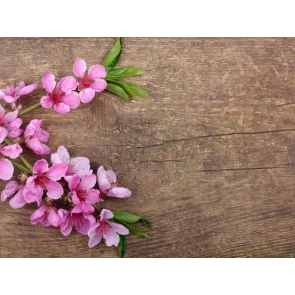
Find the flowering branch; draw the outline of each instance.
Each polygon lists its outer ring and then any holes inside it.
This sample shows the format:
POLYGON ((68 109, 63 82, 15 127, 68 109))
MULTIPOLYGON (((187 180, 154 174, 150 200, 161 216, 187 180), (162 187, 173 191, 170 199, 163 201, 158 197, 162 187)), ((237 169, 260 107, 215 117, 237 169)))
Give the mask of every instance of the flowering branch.
POLYGON ((0 100, 4 100, 14 111, 9 111, 0 106, 0 179, 8 181, 0 196, 3 203, 9 197, 9 204, 14 208, 22 208, 25 204, 36 202, 38 207, 31 215, 30 220, 33 225, 39 223, 45 227, 50 226, 58 227, 64 236, 69 235, 73 229, 80 233, 89 237, 88 247, 92 248, 104 240, 107 246, 116 246, 120 257, 124 256, 126 249, 126 236, 130 233, 149 238, 147 234, 131 225, 136 222, 142 222, 146 227, 151 228, 150 224, 146 219, 131 213, 120 211, 111 211, 100 206, 105 198, 129 198, 133 194, 129 189, 118 185, 116 175, 112 170, 107 170, 101 165, 95 174, 91 169, 89 159, 82 157, 71 157, 64 146, 60 146, 55 153, 51 154, 51 166, 45 159, 41 158, 31 165, 22 154, 23 152, 22 146, 25 145, 36 154, 41 156, 51 153, 51 150, 46 144, 49 138, 50 133, 41 128, 42 120, 32 119, 25 129, 21 129, 22 123, 20 116, 41 107, 48 109, 53 107, 59 113, 63 115, 78 107, 80 103, 87 103, 94 99, 96 93, 108 90, 130 102, 130 96, 147 97, 147 93, 139 86, 120 80, 124 77, 147 74, 145 71, 131 67, 118 69, 114 69, 122 52, 122 41, 119 37, 101 65, 97 64, 87 68, 86 62, 77 56, 73 65, 74 76, 67 76, 62 78, 57 82, 54 74, 47 72, 41 77, 41 82, 46 92, 38 102, 22 110, 19 99, 33 92, 37 88, 38 82, 27 86, 21 81, 18 86, 10 85, 4 89, 0 89, 0 100), (13 181, 14 167, 19 170, 19 176, 13 181), (22 164, 15 161, 17 159, 21 160, 22 164))

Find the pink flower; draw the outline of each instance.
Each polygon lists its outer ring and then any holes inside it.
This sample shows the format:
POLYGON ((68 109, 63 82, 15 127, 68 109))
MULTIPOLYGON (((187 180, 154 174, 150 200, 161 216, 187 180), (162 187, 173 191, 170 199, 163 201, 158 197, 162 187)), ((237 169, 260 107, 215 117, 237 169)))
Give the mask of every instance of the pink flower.
POLYGON ((24 183, 12 180, 8 182, 5 187, 1 194, 1 201, 4 202, 8 197, 12 197, 13 196, 14 197, 10 199, 9 203, 11 207, 16 209, 19 208, 23 207, 26 203, 26 202, 23 197, 24 183))
POLYGON ((9 86, 5 89, 0 89, 0 100, 3 99, 8 103, 13 103, 17 101, 20 97, 31 93, 37 88, 38 83, 36 83, 25 86, 25 82, 21 81, 18 86, 14 87, 13 85, 9 86))
POLYGON ((61 218, 61 225, 60 223, 61 232, 64 236, 68 236, 71 232, 74 226, 75 230, 83 235, 87 235, 89 228, 95 223, 95 219, 94 215, 82 213, 84 214, 77 213, 73 213, 69 211, 62 209, 58 209, 58 213, 61 218))
POLYGON ((95 65, 91 66, 86 74, 86 63, 82 58, 77 57, 73 66, 74 73, 77 78, 78 82, 78 88, 80 91, 79 95, 82 102, 87 103, 91 101, 94 97, 96 92, 100 92, 106 89, 107 85, 107 82, 100 78, 104 78, 106 75, 106 71, 104 66, 100 65, 95 65))
POLYGON ((63 192, 63 187, 56 181, 62 178, 67 168, 65 164, 59 163, 61 164, 56 164, 49 168, 46 159, 41 159, 36 162, 33 167, 33 176, 28 177, 25 188, 23 193, 25 201, 29 203, 36 201, 38 202, 42 197, 45 189, 47 192, 47 196, 52 199, 58 199, 62 196, 63 192))
POLYGON ((8 137, 12 139, 13 139, 21 135, 23 131, 24 130, 19 129, 22 123, 22 120, 18 118, 17 119, 18 114, 18 110, 16 110, 12 112, 6 112, 2 106, 0 104, 0 127, 4 127, 8 132, 8 137))
POLYGON ((129 189, 122 187, 117 187, 116 184, 116 180, 117 182, 116 176, 114 172, 110 170, 106 171, 105 170, 103 166, 98 167, 97 175, 99 188, 102 193, 110 197, 125 198, 129 198, 132 194, 132 193, 129 189))
POLYGON ((50 134, 41 128, 42 120, 39 120, 33 119, 26 128, 24 134, 24 139, 27 146, 31 149, 37 154, 41 155, 50 153, 51 149, 43 143, 48 141, 50 134))
POLYGON ((11 178, 13 174, 14 168, 11 162, 7 159, 5 159, 5 155, 13 159, 17 158, 22 151, 23 151, 21 147, 17 144, 9 145, 1 145, 5 138, 7 137, 8 133, 6 129, 2 127, 0 127, 0 179, 7 180, 11 179, 11 178))
POLYGON ((129 234, 129 230, 121 224, 115 223, 109 221, 107 220, 111 218, 115 215, 109 210, 105 209, 103 209, 100 215, 100 221, 95 223, 96 224, 92 225, 88 232, 89 240, 88 246, 91 248, 95 246, 101 242, 102 238, 105 240, 107 246, 111 246, 113 245, 117 247, 120 239, 118 234, 125 235, 129 234))
POLYGON ((60 217, 57 213, 57 209, 55 207, 43 205, 41 207, 34 211, 30 218, 32 224, 34 225, 38 223, 46 227, 51 226, 57 227, 59 226, 61 221, 60 217))
POLYGON ((74 109, 78 107, 80 103, 80 99, 78 93, 72 90, 76 89, 77 85, 74 77, 65 77, 56 85, 55 77, 52 73, 48 72, 42 76, 42 83, 48 94, 42 97, 40 102, 41 102, 42 107, 47 108, 51 108, 53 104, 56 111, 61 114, 65 114, 69 112, 71 108, 74 109))
POLYGON ((61 163, 63 163, 67 165, 67 170, 64 177, 67 182, 70 181, 73 176, 78 175, 81 177, 86 174, 92 173, 92 170, 90 170, 90 166, 89 159, 88 159, 84 157, 78 157, 70 158, 70 156, 67 150, 64 146, 60 146, 57 150, 57 153, 51 155, 51 160, 52 164, 61 163))
POLYGON ((72 213, 94 213, 94 207, 90 205, 100 201, 99 194, 100 194, 99 190, 92 189, 96 183, 96 177, 93 173, 89 175, 85 175, 81 178, 77 175, 70 180, 68 184, 69 188, 71 191, 71 195, 72 201, 76 206, 72 209, 72 213))

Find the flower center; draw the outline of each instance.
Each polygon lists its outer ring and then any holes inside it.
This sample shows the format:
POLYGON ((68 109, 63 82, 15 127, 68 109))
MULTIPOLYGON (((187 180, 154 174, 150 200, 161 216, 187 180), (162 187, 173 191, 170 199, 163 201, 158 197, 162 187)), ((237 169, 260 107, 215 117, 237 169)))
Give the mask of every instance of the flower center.
POLYGON ((50 100, 55 104, 60 103, 62 102, 62 98, 64 95, 62 91, 60 90, 54 90, 49 96, 50 100))
POLYGON ((43 189, 46 187, 46 181, 47 179, 45 175, 41 174, 39 175, 38 175, 36 179, 36 183, 40 185, 43 189))
POLYGON ((95 81, 90 79, 88 76, 84 76, 84 77, 80 79, 79 84, 79 90, 86 89, 84 88, 89 88, 91 84, 95 82, 95 81))

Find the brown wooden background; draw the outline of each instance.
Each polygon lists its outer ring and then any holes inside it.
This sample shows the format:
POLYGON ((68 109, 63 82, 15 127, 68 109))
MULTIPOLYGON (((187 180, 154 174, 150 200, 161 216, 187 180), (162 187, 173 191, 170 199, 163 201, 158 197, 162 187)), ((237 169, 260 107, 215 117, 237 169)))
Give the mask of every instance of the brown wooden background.
MULTIPOLYGON (((90 158, 94 170, 101 164, 116 171, 122 185, 132 190, 133 198, 122 200, 107 200, 102 205, 108 209, 134 212, 147 218, 153 225, 153 230, 145 230, 152 237, 148 239, 132 235, 127 237, 127 257, 292 257, 295 252, 295 39, 291 38, 123 38, 123 52, 117 67, 136 66, 149 72, 148 76, 134 77, 127 80, 137 83, 150 93, 147 99, 136 98, 129 104, 107 91, 97 95, 94 101, 62 116, 51 110, 40 109, 22 117, 26 124, 32 118, 43 119, 45 128, 52 133, 49 143, 54 152, 59 145, 65 145, 73 156, 85 156, 90 158)), ((115 38, 0 38, 0 89, 8 82, 24 80, 26 84, 38 81, 47 70, 53 72, 58 80, 65 75, 72 75, 72 64, 77 56, 86 60, 88 66, 101 62, 114 43, 115 38)), ((58 229, 31 225, 29 218, 36 206, 32 203, 19 210, 12 209, 7 202, 0 204, 0 257, 117 257, 117 250, 101 244, 90 250, 87 245, 88 238, 73 231, 69 237, 63 237, 58 229)), ((38 89, 31 95, 23 99, 24 106, 37 102, 45 92, 40 83, 38 89)), ((26 150, 29 159, 39 159, 26 150)), ((6 183, 0 180, 0 190, 6 183)))

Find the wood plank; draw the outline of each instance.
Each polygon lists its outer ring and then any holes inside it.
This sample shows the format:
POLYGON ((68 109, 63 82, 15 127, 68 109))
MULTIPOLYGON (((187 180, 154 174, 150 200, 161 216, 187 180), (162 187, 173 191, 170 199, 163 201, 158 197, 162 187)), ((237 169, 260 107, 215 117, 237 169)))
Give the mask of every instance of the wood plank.
MULTIPOLYGON (((129 104, 109 92, 100 93, 91 103, 82 105, 65 116, 60 115, 51 110, 40 109, 23 116, 25 125, 32 117, 44 120, 44 127, 52 134, 49 143, 54 151, 61 145, 67 146, 73 156, 85 156, 90 158, 94 171, 101 164, 116 171, 121 184, 131 189, 134 195, 129 199, 120 200, 108 199, 102 205, 112 210, 124 210, 140 214, 152 222, 153 230, 146 230, 152 238, 146 239, 136 236, 127 236, 127 257, 292 257, 295 253, 295 174, 295 152, 294 148, 295 128, 295 82, 295 38, 123 38, 123 51, 118 67, 133 65, 148 71, 149 75, 127 79, 142 86, 149 94, 148 99, 136 98, 129 104)), ((86 60, 87 65, 100 63, 114 42, 114 38, 0 38, 1 68, 0 85, 4 86, 9 81, 23 80, 27 83, 37 82, 46 71, 52 71, 58 78, 72 74, 72 63, 77 56, 86 60)), ((57 229, 30 225, 29 217, 36 206, 31 204, 17 210, 12 209, 7 202, 0 204, 0 257, 117 257, 116 249, 101 244, 93 249, 87 247, 88 238, 74 232, 68 237, 63 237, 57 229)), ((25 107, 37 101, 45 94, 40 84, 38 89, 22 102, 25 107)), ((38 159, 27 148, 26 153, 31 161, 38 159)), ((0 190, 6 183, 0 180, 0 190)))

